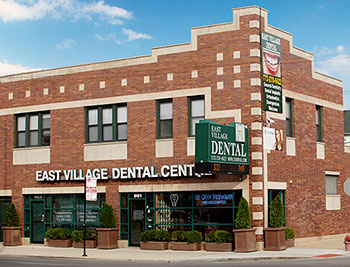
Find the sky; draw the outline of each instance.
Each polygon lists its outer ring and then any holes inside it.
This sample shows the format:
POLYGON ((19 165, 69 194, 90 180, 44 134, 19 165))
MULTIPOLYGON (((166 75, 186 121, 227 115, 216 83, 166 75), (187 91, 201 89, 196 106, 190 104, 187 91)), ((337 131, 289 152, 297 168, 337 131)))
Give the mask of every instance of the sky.
POLYGON ((315 57, 315 69, 320 72, 343 80, 344 110, 350 110, 350 0, 190 0, 0 0, 0 76, 16 73, 90 63, 151 54, 152 47, 190 42, 190 27, 232 22, 232 8, 254 5, 261 6, 269 11, 268 16, 269 24, 293 34, 293 45, 313 53, 315 57))

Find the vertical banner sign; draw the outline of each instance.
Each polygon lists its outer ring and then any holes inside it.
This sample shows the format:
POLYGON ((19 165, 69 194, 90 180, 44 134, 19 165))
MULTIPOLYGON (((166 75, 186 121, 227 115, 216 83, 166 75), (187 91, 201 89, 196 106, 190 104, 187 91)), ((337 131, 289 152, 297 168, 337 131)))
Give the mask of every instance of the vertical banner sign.
POLYGON ((88 177, 86 181, 86 201, 97 201, 97 178, 93 177, 88 177))
POLYGON ((280 38, 263 32, 261 32, 262 58, 262 63, 263 69, 262 73, 263 89, 263 98, 264 110, 278 113, 282 113, 282 90, 281 67, 281 59, 280 38))

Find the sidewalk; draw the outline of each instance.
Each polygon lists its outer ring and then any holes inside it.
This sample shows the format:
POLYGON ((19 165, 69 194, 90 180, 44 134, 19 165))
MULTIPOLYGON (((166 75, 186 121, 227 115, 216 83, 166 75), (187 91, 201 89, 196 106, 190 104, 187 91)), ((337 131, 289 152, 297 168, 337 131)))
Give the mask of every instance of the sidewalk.
POLYGON ((83 249, 69 248, 54 248, 41 245, 32 245, 11 247, 7 246, 0 246, 0 256, 27 256, 50 257, 75 258, 79 258, 99 260, 124 261, 155 261, 160 262, 203 261, 253 260, 282 259, 297 259, 312 258, 318 256, 322 258, 326 258, 338 256, 350 256, 350 252, 345 252, 343 247, 339 249, 331 242, 325 240, 320 242, 310 242, 307 248, 301 247, 290 248, 284 251, 260 251, 249 253, 219 252, 195 251, 174 251, 170 250, 162 251, 145 251, 135 247, 114 249, 112 250, 87 249, 87 257, 82 257, 83 249))

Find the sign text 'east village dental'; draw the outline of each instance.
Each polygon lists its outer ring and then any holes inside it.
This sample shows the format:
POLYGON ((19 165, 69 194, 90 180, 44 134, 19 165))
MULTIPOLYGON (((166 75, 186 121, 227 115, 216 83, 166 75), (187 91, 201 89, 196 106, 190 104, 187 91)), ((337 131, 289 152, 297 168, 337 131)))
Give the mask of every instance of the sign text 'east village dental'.
POLYGON ((41 182, 68 181, 82 181, 86 178, 96 178, 100 180, 118 179, 157 178, 182 177, 188 176, 190 177, 195 175, 194 170, 194 164, 186 164, 182 165, 165 165, 160 168, 157 173, 155 166, 133 167, 113 168, 89 169, 85 170, 81 169, 61 170, 52 170, 36 171, 36 181, 41 182))

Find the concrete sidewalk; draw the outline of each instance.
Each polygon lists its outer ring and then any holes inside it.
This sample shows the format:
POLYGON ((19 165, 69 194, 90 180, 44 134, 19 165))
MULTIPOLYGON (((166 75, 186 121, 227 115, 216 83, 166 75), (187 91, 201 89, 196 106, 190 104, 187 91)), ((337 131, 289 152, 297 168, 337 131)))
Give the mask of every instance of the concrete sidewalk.
POLYGON ((48 257, 79 258, 99 260, 122 261, 155 261, 160 262, 203 261, 217 261, 240 260, 294 259, 312 258, 316 256, 328 257, 341 256, 350 256, 350 252, 346 252, 342 249, 302 248, 290 248, 284 251, 277 252, 273 251, 260 251, 249 253, 219 252, 195 251, 174 251, 170 250, 160 251, 147 251, 132 247, 133 248, 122 248, 110 250, 91 249, 87 249, 87 257, 82 257, 83 251, 82 249, 72 248, 54 248, 41 245, 29 245, 25 246, 18 246, 14 247, 4 246, 0 246, 0 256, 27 256, 48 257))

